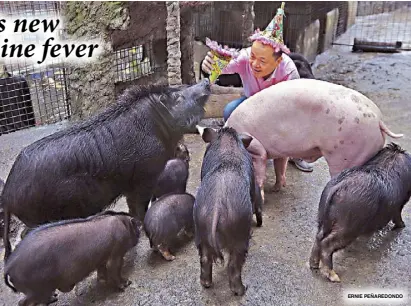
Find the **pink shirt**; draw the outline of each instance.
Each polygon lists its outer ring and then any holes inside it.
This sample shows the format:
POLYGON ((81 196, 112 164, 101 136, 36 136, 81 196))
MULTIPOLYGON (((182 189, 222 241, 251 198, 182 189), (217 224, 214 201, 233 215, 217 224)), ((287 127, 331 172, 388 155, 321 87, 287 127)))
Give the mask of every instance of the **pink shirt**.
POLYGON ((251 52, 251 47, 240 50, 240 55, 235 59, 231 60, 229 64, 222 70, 222 74, 231 74, 238 73, 242 80, 245 95, 247 98, 264 89, 283 81, 300 78, 297 68, 291 58, 285 54, 282 54, 282 60, 278 67, 274 71, 270 77, 266 81, 262 78, 256 78, 253 74, 251 67, 249 63, 249 59, 251 52))

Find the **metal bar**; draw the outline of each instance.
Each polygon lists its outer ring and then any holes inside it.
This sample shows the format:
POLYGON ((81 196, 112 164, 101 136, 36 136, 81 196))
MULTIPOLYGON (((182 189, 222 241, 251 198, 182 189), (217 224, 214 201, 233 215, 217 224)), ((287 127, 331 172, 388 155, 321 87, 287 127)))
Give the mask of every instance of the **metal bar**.
POLYGON ((66 79, 66 69, 64 66, 62 70, 63 72, 63 76, 65 92, 65 98, 67 114, 67 118, 68 120, 71 116, 70 101, 70 99, 69 92, 66 79))

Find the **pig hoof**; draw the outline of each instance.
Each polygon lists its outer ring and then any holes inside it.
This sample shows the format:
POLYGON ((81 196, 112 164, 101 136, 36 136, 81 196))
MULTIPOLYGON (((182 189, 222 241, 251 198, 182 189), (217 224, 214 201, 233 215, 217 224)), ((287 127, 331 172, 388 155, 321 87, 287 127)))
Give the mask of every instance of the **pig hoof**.
POLYGON ((242 285, 237 288, 233 288, 232 291, 233 292, 235 296, 243 296, 245 294, 247 287, 246 287, 243 285, 242 285))
POLYGON ((319 261, 314 260, 310 260, 309 263, 310 270, 311 269, 319 269, 319 261))
POLYGON ((53 293, 53 294, 50 298, 47 303, 47 305, 54 303, 58 301, 57 297, 57 293, 53 293))
POLYGON ((27 304, 26 301, 25 297, 24 299, 22 299, 18 302, 18 306, 23 306, 27 304))
POLYGON ((173 256, 169 251, 165 251, 161 252, 161 253, 164 259, 166 259, 168 261, 173 261, 175 258, 174 254, 173 256))
POLYGON ((340 282, 340 278, 339 277, 334 270, 332 270, 329 272, 328 279, 332 282, 340 282))
POLYGON ((211 280, 204 280, 200 279, 200 281, 201 285, 205 288, 210 288, 212 284, 211 280))
POLYGON ((119 284, 118 288, 120 291, 124 291, 128 286, 130 286, 132 282, 129 280, 125 280, 123 281, 122 281, 120 285, 119 284))
POLYGON ((165 257, 166 260, 171 261, 175 260, 175 256, 173 255, 169 255, 171 256, 165 257))
POLYGON ((405 223, 404 222, 400 222, 400 223, 395 224, 393 228, 393 230, 400 229, 400 228, 404 228, 405 227, 405 223))
POLYGON ((257 212, 256 215, 256 223, 257 227, 261 227, 263 222, 262 218, 262 214, 261 212, 257 212))

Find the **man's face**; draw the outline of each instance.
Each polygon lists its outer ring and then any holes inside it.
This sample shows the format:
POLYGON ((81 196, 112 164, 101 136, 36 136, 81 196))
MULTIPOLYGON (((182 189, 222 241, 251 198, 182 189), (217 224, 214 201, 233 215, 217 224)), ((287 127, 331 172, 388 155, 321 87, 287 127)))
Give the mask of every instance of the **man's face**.
POLYGON ((251 55, 249 60, 253 73, 256 78, 262 78, 270 75, 276 68, 280 63, 282 59, 281 56, 276 58, 274 56, 274 50, 271 46, 262 44, 261 42, 256 41, 252 44, 251 51, 251 55))

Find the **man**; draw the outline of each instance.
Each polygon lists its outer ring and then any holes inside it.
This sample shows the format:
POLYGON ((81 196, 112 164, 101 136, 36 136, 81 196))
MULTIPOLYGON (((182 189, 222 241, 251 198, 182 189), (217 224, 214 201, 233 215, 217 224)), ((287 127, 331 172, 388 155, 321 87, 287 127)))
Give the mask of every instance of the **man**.
MULTIPOLYGON (((282 37, 282 19, 284 2, 274 18, 263 32, 257 30, 255 34, 250 37, 253 42, 251 47, 240 51, 240 55, 236 58, 231 60, 227 66, 222 70, 222 74, 229 74, 238 73, 242 80, 245 95, 227 104, 224 110, 224 120, 225 122, 234 110, 249 97, 266 88, 284 81, 300 78, 297 68, 291 58, 285 54, 290 52, 288 48, 284 45, 282 37)), ((294 159, 290 158, 289 161, 302 171, 309 172, 313 171, 313 166, 301 159, 294 159)), ((202 63, 202 70, 210 75, 213 62, 211 52, 208 52, 202 63)), ((277 175, 277 171, 285 172, 286 162, 285 165, 280 165, 280 161, 274 161, 277 175)), ((273 101, 273 107, 275 107, 275 101, 273 101)))

